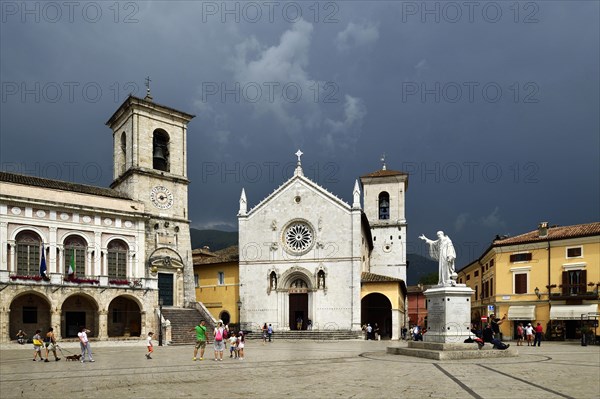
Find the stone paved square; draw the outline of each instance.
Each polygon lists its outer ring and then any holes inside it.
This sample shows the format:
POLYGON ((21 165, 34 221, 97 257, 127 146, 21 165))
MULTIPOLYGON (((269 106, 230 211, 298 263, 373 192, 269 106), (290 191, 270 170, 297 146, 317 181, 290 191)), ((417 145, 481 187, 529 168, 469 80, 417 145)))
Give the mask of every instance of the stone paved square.
MULTIPOLYGON (((406 345, 406 342, 374 341, 289 341, 284 340, 265 345, 256 341, 247 341, 245 360, 226 359, 215 363, 211 350, 206 351, 205 361, 192 361, 193 346, 155 347, 154 359, 148 360, 144 356, 146 349, 143 342, 92 342, 95 363, 65 362, 32 362, 31 345, 3 344, 0 351, 0 391, 2 398, 62 398, 75 396, 89 398, 150 398, 223 397, 257 398, 262 397, 359 398, 400 397, 463 398, 598 398, 600 390, 600 346, 581 347, 577 342, 544 342, 541 347, 519 347, 519 356, 515 358, 451 361, 438 361, 387 354, 386 347, 406 345)), ((63 343, 64 354, 78 353, 77 343, 63 343)))

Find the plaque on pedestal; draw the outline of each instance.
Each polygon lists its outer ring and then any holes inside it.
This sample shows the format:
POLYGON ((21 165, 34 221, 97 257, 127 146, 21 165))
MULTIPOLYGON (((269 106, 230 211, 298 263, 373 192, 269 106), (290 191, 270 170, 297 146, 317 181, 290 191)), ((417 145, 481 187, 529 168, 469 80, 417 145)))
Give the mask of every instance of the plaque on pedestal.
POLYGON ((427 303, 427 331, 423 338, 424 342, 449 343, 462 343, 470 336, 471 314, 471 297, 473 290, 463 284, 455 286, 441 286, 430 288, 424 292, 427 303))

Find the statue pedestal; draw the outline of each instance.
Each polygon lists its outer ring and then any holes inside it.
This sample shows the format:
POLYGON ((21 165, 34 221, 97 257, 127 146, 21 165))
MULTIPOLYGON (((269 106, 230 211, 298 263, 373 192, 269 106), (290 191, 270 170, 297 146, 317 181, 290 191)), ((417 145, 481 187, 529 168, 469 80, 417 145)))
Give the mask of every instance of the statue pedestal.
POLYGON ((430 288, 424 292, 427 303, 427 331, 423 338, 424 342, 445 343, 463 343, 471 334, 470 330, 471 320, 471 298, 473 290, 462 283, 456 286, 441 286, 430 288))

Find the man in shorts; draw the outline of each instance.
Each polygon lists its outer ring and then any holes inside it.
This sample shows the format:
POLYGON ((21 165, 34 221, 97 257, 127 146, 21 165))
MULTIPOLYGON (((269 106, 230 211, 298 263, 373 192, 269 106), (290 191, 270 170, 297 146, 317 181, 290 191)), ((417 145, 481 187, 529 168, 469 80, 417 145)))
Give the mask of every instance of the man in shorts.
POLYGON ((205 321, 201 320, 199 324, 190 330, 189 332, 196 331, 196 343, 193 357, 193 361, 197 361, 197 353, 200 348, 200 360, 205 360, 203 358, 206 345, 206 330, 205 321))

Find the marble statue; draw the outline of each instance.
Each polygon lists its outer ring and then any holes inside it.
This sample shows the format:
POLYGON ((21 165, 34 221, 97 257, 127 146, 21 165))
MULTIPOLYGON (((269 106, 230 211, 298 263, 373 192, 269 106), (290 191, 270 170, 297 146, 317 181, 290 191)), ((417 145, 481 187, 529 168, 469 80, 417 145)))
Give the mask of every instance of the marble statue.
POLYGON ((439 273, 438 286, 455 286, 457 274, 456 275, 454 263, 456 257, 456 253, 451 240, 442 231, 438 231, 437 234, 438 239, 434 241, 427 238, 422 234, 419 238, 425 241, 429 246, 430 257, 439 261, 439 273))

